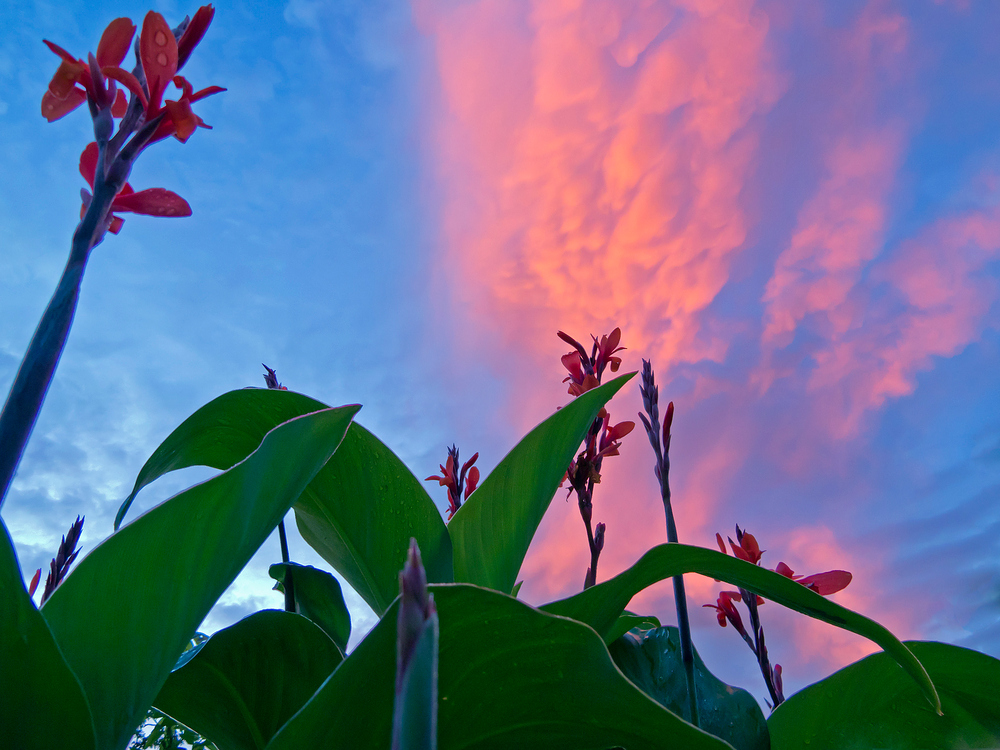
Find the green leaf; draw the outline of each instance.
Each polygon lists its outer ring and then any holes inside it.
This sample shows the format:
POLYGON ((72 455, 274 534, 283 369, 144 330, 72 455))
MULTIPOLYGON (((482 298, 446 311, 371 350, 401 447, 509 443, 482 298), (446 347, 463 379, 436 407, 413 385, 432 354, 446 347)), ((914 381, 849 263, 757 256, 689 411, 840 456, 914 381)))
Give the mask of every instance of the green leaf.
MULTIPOLYGON (((296 503, 296 520, 301 535, 365 600, 380 615, 398 593, 397 574, 402 567, 411 536, 418 540, 429 581, 453 581, 451 542, 439 511, 419 481, 385 445, 360 425, 352 424, 339 450, 296 503)), ((249 388, 223 394, 188 417, 158 448, 142 468, 133 489, 118 511, 119 522, 139 490, 169 471, 199 464, 225 470, 247 456, 269 429, 296 416, 327 407, 320 402, 292 391, 249 388)))
MULTIPOLYGON (((633 630, 610 644, 609 651, 619 669, 640 689, 672 712, 690 721, 687 678, 682 659, 677 627, 668 626, 649 630, 633 630)), ((755 698, 745 690, 727 685, 711 674, 695 649, 695 678, 700 728, 726 741, 738 750, 766 750, 770 747, 766 720, 755 698)))
POLYGON ((927 669, 941 696, 943 715, 938 715, 922 697, 916 686, 885 653, 874 654, 791 696, 774 711, 768 721, 774 750, 788 750, 804 748, 881 748, 889 750, 917 748, 1000 748, 1000 661, 982 653, 942 643, 908 641, 907 645, 927 669))
POLYGON ((79 563, 41 610, 66 660, 80 680, 94 716, 98 748, 123 748, 201 621, 339 445, 358 406, 346 406, 292 419, 268 433, 256 451, 231 469, 164 502, 108 538, 79 563))
POLYGON ((661 627, 660 621, 654 616, 645 616, 636 614, 625 610, 618 618, 615 624, 609 632, 605 640, 609 645, 629 631, 636 628, 643 630, 648 630, 661 627))
POLYGON ((650 550, 633 566, 617 576, 571 597, 545 605, 542 610, 586 622, 605 638, 611 633, 617 619, 634 595, 656 582, 684 573, 697 573, 751 590, 768 599, 807 615, 869 638, 891 655, 912 677, 935 709, 940 709, 940 703, 933 684, 918 660, 890 631, 872 620, 843 607, 781 575, 714 550, 673 543, 660 545, 650 550))
MULTIPOLYGON (((430 586, 440 621, 438 750, 502 750, 549 750, 556 748, 599 750, 620 745, 632 750, 660 750, 667 746, 696 750, 728 747, 668 712, 624 678, 614 665, 601 639, 590 628, 568 619, 548 615, 502 593, 463 584, 430 586)), ((331 749, 382 750, 390 745, 393 709, 397 604, 393 606, 382 620, 292 720, 276 736, 267 750, 331 749)))
POLYGON ((345 602, 339 581, 331 573, 312 567, 289 562, 273 564, 268 569, 269 576, 277 581, 276 589, 283 591, 287 572, 292 571, 294 594, 298 613, 315 623, 335 642, 342 652, 346 652, 351 630, 350 614, 345 602))
POLYGON ((401 460, 373 435, 358 425, 352 425, 342 446, 295 506, 297 526, 302 536, 365 600, 380 617, 399 592, 398 575, 404 564, 411 538, 416 538, 429 582, 448 582, 453 581, 451 541, 440 513, 423 487, 401 460))
POLYGON ((423 625, 394 705, 393 750, 436 750, 437 738, 438 674, 439 646, 439 622, 437 613, 433 612, 423 625))
POLYGON ((635 373, 630 373, 583 394, 540 424, 514 447, 456 513, 448 527, 454 547, 455 580, 488 587, 503 592, 511 591, 532 538, 561 481, 599 411, 635 373))
POLYGON ((192 729, 222 748, 233 750, 261 750, 292 715, 302 707, 342 660, 341 651, 318 626, 300 615, 276 610, 262 610, 213 635, 190 660, 170 674, 154 702, 156 708, 192 729))
POLYGON ((14 547, 4 524, 0 521, 0 668, 0 735, 7 746, 24 750, 49 750, 53 748, 94 749, 96 740, 89 707, 81 685, 65 661, 44 619, 35 606, 25 589, 14 547), (54 720, 53 711, 58 711, 58 720, 54 720))

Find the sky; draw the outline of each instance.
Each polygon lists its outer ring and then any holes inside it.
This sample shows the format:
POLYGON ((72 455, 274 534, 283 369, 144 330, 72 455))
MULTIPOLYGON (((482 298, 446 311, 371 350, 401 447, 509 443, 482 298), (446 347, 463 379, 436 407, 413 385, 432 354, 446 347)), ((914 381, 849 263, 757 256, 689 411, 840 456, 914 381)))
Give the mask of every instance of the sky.
MULTIPOLYGON (((190 201, 192 218, 132 217, 91 256, 69 344, 2 512, 26 575, 46 565, 76 514, 85 515, 84 552, 111 533, 114 514, 148 455, 190 412, 229 389, 261 385, 264 361, 287 386, 331 404, 362 403, 359 418, 422 478, 435 473, 452 441, 488 471, 533 426, 567 401, 557 329, 584 340, 621 326, 625 372, 652 360, 663 401, 675 401, 671 482, 680 541, 707 546, 739 524, 759 538, 767 568, 783 560, 797 572, 849 569, 854 582, 833 599, 883 623, 903 638, 942 640, 1000 656, 1000 175, 1000 5, 986 0, 830 0, 463 0, 217 2, 215 21, 184 71, 197 88, 217 84, 229 90, 195 105, 207 124, 185 144, 166 140, 142 154, 130 184, 174 190, 190 201)), ((115 16, 140 20, 151 6, 175 24, 196 5, 15 0, 0 6, 0 381, 5 393, 64 264, 79 210, 78 154, 93 137, 84 109, 50 125, 40 116, 40 98, 58 64, 42 37, 83 57, 115 16)), ((622 571, 666 536, 650 450, 640 429, 606 465, 593 516, 608 525, 598 580, 622 571)), ((868 641, 771 605, 762 611, 771 654, 790 693, 873 651, 868 641)), ((538 604, 579 591, 590 556, 577 508, 557 494, 522 567, 522 599, 538 604)), ((765 696, 751 653, 707 608, 721 586, 694 575, 687 582, 696 646, 718 677, 765 696)), ((280 555, 273 536, 201 626, 210 633, 260 608, 282 606, 265 571, 280 555)), ((161 479, 139 495, 133 515, 212 474, 192 468, 161 479)), ((665 582, 638 596, 631 607, 673 623, 672 590, 665 582)), ((612 417, 633 420, 641 404, 636 383, 609 404, 612 417)), ((356 642, 376 621, 367 606, 349 590, 356 642)), ((292 558, 326 566, 293 532, 292 558)), ((445 489, 426 485, 443 510, 445 489)))

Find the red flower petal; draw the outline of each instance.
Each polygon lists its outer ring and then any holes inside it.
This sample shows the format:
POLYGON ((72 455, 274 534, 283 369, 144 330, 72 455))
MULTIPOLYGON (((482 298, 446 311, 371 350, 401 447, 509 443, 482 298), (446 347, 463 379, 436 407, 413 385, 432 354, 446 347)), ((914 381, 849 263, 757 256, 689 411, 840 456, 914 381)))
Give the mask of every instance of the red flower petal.
POLYGON ((164 103, 168 116, 175 126, 175 135, 183 144, 196 129, 201 122, 200 118, 194 114, 187 100, 182 99, 176 102, 168 100, 164 103))
POLYGON ((108 230, 113 234, 118 234, 120 231, 124 223, 123 219, 117 216, 112 215, 108 230))
POLYGON ((178 43, 178 59, 177 68, 180 69, 185 64, 193 50, 203 37, 214 16, 214 8, 210 4, 199 8, 185 30, 178 43))
POLYGON ((475 462, 479 458, 479 454, 477 451, 471 458, 464 463, 461 469, 461 474, 464 475, 475 462))
POLYGON ((716 537, 717 543, 720 549, 723 554, 728 554, 726 549, 725 544, 720 534, 716 532, 716 537))
POLYGON ((128 101, 123 90, 119 89, 116 94, 115 100, 112 106, 112 116, 115 118, 123 118, 127 111, 128 101))
POLYGON ((138 80, 132 73, 117 66, 108 66, 101 69, 105 76, 114 80, 123 85, 139 98, 145 108, 147 104, 147 98, 145 92, 138 80))
POLYGON ((41 569, 39 568, 33 576, 29 585, 28 590, 29 597, 33 596, 37 588, 39 581, 40 581, 41 569))
POLYGON ((190 206, 182 197, 171 191, 161 188, 152 188, 125 195, 119 194, 112 204, 112 211, 123 211, 147 215, 165 217, 177 217, 190 216, 192 212, 190 206))
POLYGON ((467 500, 469 496, 476 488, 479 482, 480 474, 478 467, 472 467, 468 475, 465 493, 465 499, 467 500))
POLYGON ((614 352, 618 346, 621 338, 621 329, 617 326, 606 339, 605 341, 602 341, 603 346, 601 347, 607 356, 614 352))
POLYGON ((149 101, 146 109, 150 115, 159 108, 164 89, 176 73, 178 56, 176 39, 162 15, 154 11, 149 11, 145 17, 140 38, 140 57, 149 90, 149 101))
POLYGON ((774 571, 775 572, 795 581, 796 577, 793 570, 787 565, 783 562, 779 562, 774 571))
POLYGON ((47 45, 49 49, 66 61, 73 63, 81 63, 78 59, 73 57, 70 53, 60 46, 43 39, 43 43, 47 45))
POLYGON ((749 533, 744 533, 741 540, 741 545, 748 555, 750 559, 750 561, 756 564, 761 559, 762 553, 754 536, 749 533))
POLYGON ((70 95, 77 83, 83 83, 88 67, 77 61, 69 61, 63 60, 50 82, 48 86, 48 91, 58 98, 63 99, 70 95))
POLYGON ((178 75, 176 75, 172 80, 175 87, 182 91, 182 98, 185 98, 189 100, 193 93, 193 87, 185 77, 178 75))
POLYGON ((136 28, 129 18, 122 18, 114 19, 107 27, 103 33, 97 49, 96 58, 100 66, 119 66, 129 51, 136 28))
POLYGON ((53 95, 51 91, 47 91, 43 96, 41 107, 41 114, 50 122, 57 120, 64 116, 78 107, 86 100, 86 93, 82 90, 74 87, 65 98, 60 98, 53 95))
POLYGON ((99 152, 98 146, 96 142, 91 142, 85 148, 81 154, 79 164, 79 170, 81 174, 87 182, 89 186, 93 189, 99 152))
POLYGON ((227 91, 227 89, 219 86, 209 86, 191 95, 189 99, 192 103, 215 94, 227 91))
POLYGON ((635 423, 631 421, 624 421, 614 426, 608 433, 608 441, 611 442, 619 440, 631 432, 635 428, 635 423))
POLYGON ((837 592, 847 587, 851 581, 853 576, 850 572, 840 570, 836 570, 807 576, 797 581, 819 594, 826 596, 837 592))

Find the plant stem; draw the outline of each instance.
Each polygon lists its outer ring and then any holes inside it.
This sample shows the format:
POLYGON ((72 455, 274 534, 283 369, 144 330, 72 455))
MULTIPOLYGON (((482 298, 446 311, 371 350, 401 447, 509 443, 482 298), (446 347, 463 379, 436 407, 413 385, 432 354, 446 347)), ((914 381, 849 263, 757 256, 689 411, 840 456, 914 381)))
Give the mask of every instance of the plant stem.
POLYGON ((33 335, 0 415, 0 506, 5 498, 37 418, 69 334, 78 301, 81 283, 90 252, 103 237, 105 223, 117 190, 98 175, 91 203, 74 233, 70 255, 57 287, 33 335))
MULTIPOLYGON (((659 483, 664 508, 668 543, 678 543, 678 536, 671 501, 671 493, 669 485, 669 468, 670 429, 673 413, 673 403, 668 404, 663 431, 663 440, 661 444, 658 404, 658 389, 655 383, 655 377, 650 361, 644 359, 640 389, 646 414, 638 414, 646 429, 648 438, 656 458, 655 473, 659 483)), ((683 576, 673 576, 673 582, 681 652, 687 683, 691 724, 699 726, 697 702, 697 691, 694 668, 694 656, 683 576)))
MULTIPOLYGON (((291 566, 285 568, 285 575, 283 584, 285 600, 285 610, 289 612, 296 612, 297 610, 295 602, 293 576, 291 566)), ((279 538, 283 563, 289 563, 289 557, 287 539, 283 520, 278 523, 279 538)))
MULTIPOLYGON (((674 592, 682 659, 687 679, 689 703, 692 724, 699 727, 693 649, 683 576, 678 575, 673 577, 674 592)), ((664 455, 664 465, 661 469, 661 496, 665 511, 668 543, 679 543, 671 502, 671 495, 665 469, 669 470, 669 459, 664 455)))
POLYGON ((740 592, 748 612, 754 635, 754 643, 752 647, 756 655, 760 670, 772 700, 772 710, 782 703, 784 699, 783 695, 776 688, 764 638, 764 632, 760 621, 757 603, 757 595, 753 592, 740 588, 740 592))

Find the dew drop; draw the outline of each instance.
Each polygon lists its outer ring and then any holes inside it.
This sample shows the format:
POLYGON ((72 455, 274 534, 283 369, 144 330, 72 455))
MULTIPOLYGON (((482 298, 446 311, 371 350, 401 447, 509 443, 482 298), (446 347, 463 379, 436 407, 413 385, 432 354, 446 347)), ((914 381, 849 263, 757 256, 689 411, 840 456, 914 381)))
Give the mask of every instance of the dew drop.
POLYGON ((162 31, 157 31, 154 37, 155 43, 159 46, 165 46, 167 42, 166 34, 162 31))
POLYGON ((165 53, 162 52, 158 54, 156 59, 159 65, 163 66, 167 66, 168 59, 165 53))

